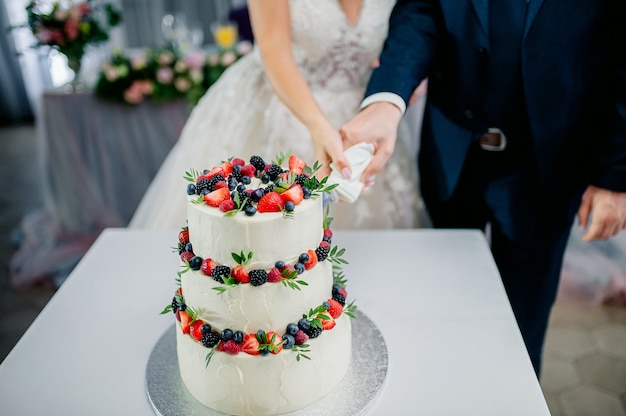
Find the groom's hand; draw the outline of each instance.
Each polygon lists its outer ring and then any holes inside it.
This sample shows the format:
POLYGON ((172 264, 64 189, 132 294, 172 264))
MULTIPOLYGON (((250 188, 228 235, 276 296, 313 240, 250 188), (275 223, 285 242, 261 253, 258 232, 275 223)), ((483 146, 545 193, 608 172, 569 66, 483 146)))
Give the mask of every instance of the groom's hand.
POLYGON ((620 232, 621 230, 626 228, 626 193, 610 191, 593 186, 589 186, 582 197, 581 205, 578 212, 578 219, 581 228, 585 228, 589 222, 589 218, 591 215, 591 223, 588 229, 582 237, 582 241, 602 240, 606 240, 620 232))
POLYGON ((362 180, 367 188, 373 184, 374 177, 385 165, 393 153, 397 136, 397 131, 399 123, 402 117, 402 113, 398 107, 393 104, 386 102, 377 102, 370 105, 358 113, 353 119, 343 126, 340 130, 344 145, 344 150, 360 142, 365 142, 374 144, 375 148, 375 153, 369 165, 364 171, 362 180))

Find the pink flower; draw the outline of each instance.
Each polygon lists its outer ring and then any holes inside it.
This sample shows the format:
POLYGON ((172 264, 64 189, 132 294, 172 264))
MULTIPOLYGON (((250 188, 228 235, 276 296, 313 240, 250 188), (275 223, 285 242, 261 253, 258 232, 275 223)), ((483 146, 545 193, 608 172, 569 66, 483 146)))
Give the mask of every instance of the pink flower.
POLYGON ((172 69, 168 67, 160 67, 157 71, 156 76, 157 80, 161 83, 164 84, 168 84, 172 82, 174 75, 174 73, 172 69))
POLYGON ((140 80, 135 82, 140 85, 139 86, 140 90, 141 91, 143 95, 147 96, 152 94, 154 89, 154 85, 152 81, 148 80, 140 80))
POLYGON ((232 52, 229 51, 229 52, 224 53, 221 59, 221 62, 223 66, 228 66, 235 62, 236 58, 236 55, 232 52))
POLYGON ((174 84, 177 90, 181 92, 183 92, 187 91, 190 87, 191 86, 190 81, 185 78, 179 77, 175 80, 174 84))
POLYGON ((142 88, 140 81, 134 81, 128 89, 124 91, 124 100, 131 104, 137 104, 141 102, 144 98, 141 90, 142 88))
POLYGON ((188 66, 193 69, 198 69, 202 68, 204 61, 204 54, 200 51, 194 51, 189 54, 185 57, 185 61, 188 66))
POLYGON ((62 32, 58 30, 51 30, 43 27, 39 27, 41 28, 36 32, 36 36, 40 43, 44 44, 55 45, 62 44, 64 39, 62 32))
POLYGON ((252 46, 251 42, 247 41, 240 41, 236 46, 236 52, 240 55, 244 55, 249 52, 252 48, 252 46))
POLYGON ((72 17, 66 21, 64 28, 65 33, 66 33, 69 40, 72 41, 76 39, 78 37, 79 33, 79 20, 72 17))

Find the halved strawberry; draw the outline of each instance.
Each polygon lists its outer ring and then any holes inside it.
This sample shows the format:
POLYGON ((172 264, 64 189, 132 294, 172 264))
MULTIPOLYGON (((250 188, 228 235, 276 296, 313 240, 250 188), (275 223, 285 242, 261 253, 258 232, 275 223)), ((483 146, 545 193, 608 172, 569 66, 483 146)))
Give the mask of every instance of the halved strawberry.
POLYGON ((221 166, 224 171, 223 175, 225 178, 232 173, 233 165, 231 162, 227 161, 224 161, 221 166))
POLYGON ((267 282, 275 283, 281 281, 282 279, 282 273, 278 268, 274 267, 269 271, 268 276, 267 282))
POLYGON ((201 264, 201 269, 204 274, 208 276, 212 276, 212 271, 216 265, 214 261, 210 258, 206 258, 205 260, 204 258, 201 264))
POLYGON ((204 321, 197 319, 190 326, 190 333, 193 338, 199 341, 202 339, 202 333, 201 328, 205 323, 204 321))
POLYGON ((242 166, 240 171, 241 175, 249 176, 250 177, 254 177, 254 176, 256 172, 256 168, 252 165, 250 164, 242 166))
POLYGON ((218 207, 224 201, 230 198, 230 191, 226 186, 225 188, 221 188, 209 193, 204 196, 204 201, 209 205, 214 207, 218 207))
POLYGON ((336 321, 335 320, 332 316, 328 316, 328 314, 324 314, 330 318, 331 319, 325 320, 321 320, 323 330, 328 330, 332 329, 336 325, 336 321))
POLYGON ((330 307, 327 312, 328 314, 334 318, 338 318, 342 313, 343 309, 342 305, 340 303, 333 299, 328 299, 327 301, 330 305, 330 307))
POLYGON ((184 229, 179 232, 178 239, 180 243, 185 243, 189 242, 189 233, 188 229, 184 229))
POLYGON ((291 187, 282 193, 280 195, 284 203, 285 202, 290 201, 297 205, 303 200, 303 191, 301 185, 297 184, 293 184, 291 187))
POLYGON ((242 351, 248 354, 253 355, 257 355, 261 353, 258 349, 260 344, 259 343, 257 339, 255 334, 247 334, 244 336, 244 340, 242 344, 242 351))
POLYGON ((190 331, 190 324, 192 320, 192 319, 186 311, 180 311, 179 315, 180 317, 180 321, 183 334, 188 334, 190 331))
POLYGON ((213 189, 216 190, 222 188, 227 187, 227 185, 226 181, 219 181, 216 183, 215 184, 213 189))
POLYGON ((289 166, 289 170, 297 174, 299 174, 303 173, 303 169, 306 165, 306 163, 301 160, 296 156, 295 155, 291 155, 288 162, 289 166))
POLYGON ((231 272, 231 276, 237 281, 241 283, 248 283, 250 282, 250 278, 248 273, 244 268, 244 266, 237 264, 232 268, 231 272))
POLYGON ((216 166, 203 176, 207 179, 211 179, 215 174, 220 174, 225 177, 229 175, 225 175, 225 173, 224 168, 220 165, 221 166, 216 166))
POLYGON ((238 165, 239 166, 243 166, 245 165, 245 161, 243 159, 239 158, 233 158, 231 162, 232 165, 234 166, 238 165))
POLYGON ((317 255, 315 251, 311 249, 307 249, 307 254, 309 255, 309 259, 304 265, 306 270, 308 270, 313 267, 318 263, 318 259, 317 255))
POLYGON ((276 354, 282 351, 283 347, 281 343, 282 343, 282 336, 277 333, 271 331, 266 333, 268 343, 276 347, 272 350, 269 351, 273 354, 276 354))
POLYGON ((257 211, 261 213, 266 212, 280 212, 283 205, 283 200, 281 197, 281 195, 275 192, 269 192, 261 197, 258 203, 257 207, 257 211))

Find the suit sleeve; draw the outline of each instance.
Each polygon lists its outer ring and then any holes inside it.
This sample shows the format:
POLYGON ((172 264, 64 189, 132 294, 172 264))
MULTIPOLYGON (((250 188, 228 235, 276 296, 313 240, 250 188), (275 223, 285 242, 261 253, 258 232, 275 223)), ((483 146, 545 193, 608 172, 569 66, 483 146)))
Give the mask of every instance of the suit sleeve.
POLYGON ((380 92, 389 92, 397 94, 407 103, 416 87, 427 76, 437 48, 440 27, 443 23, 442 14, 438 1, 430 0, 398 0, 390 16, 388 37, 385 42, 380 59, 380 66, 374 70, 366 91, 365 97, 380 92))

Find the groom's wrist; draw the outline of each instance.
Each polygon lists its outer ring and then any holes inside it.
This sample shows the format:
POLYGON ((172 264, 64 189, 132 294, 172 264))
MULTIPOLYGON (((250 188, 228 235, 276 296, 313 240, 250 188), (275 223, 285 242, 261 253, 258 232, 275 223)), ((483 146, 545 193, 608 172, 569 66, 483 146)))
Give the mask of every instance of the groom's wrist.
POLYGON ((380 102, 386 102, 392 104, 398 108, 403 115, 406 110, 406 105, 403 99, 398 95, 394 93, 388 92, 378 92, 380 93, 375 93, 365 98, 361 103, 359 109, 361 110, 372 104, 380 102))

